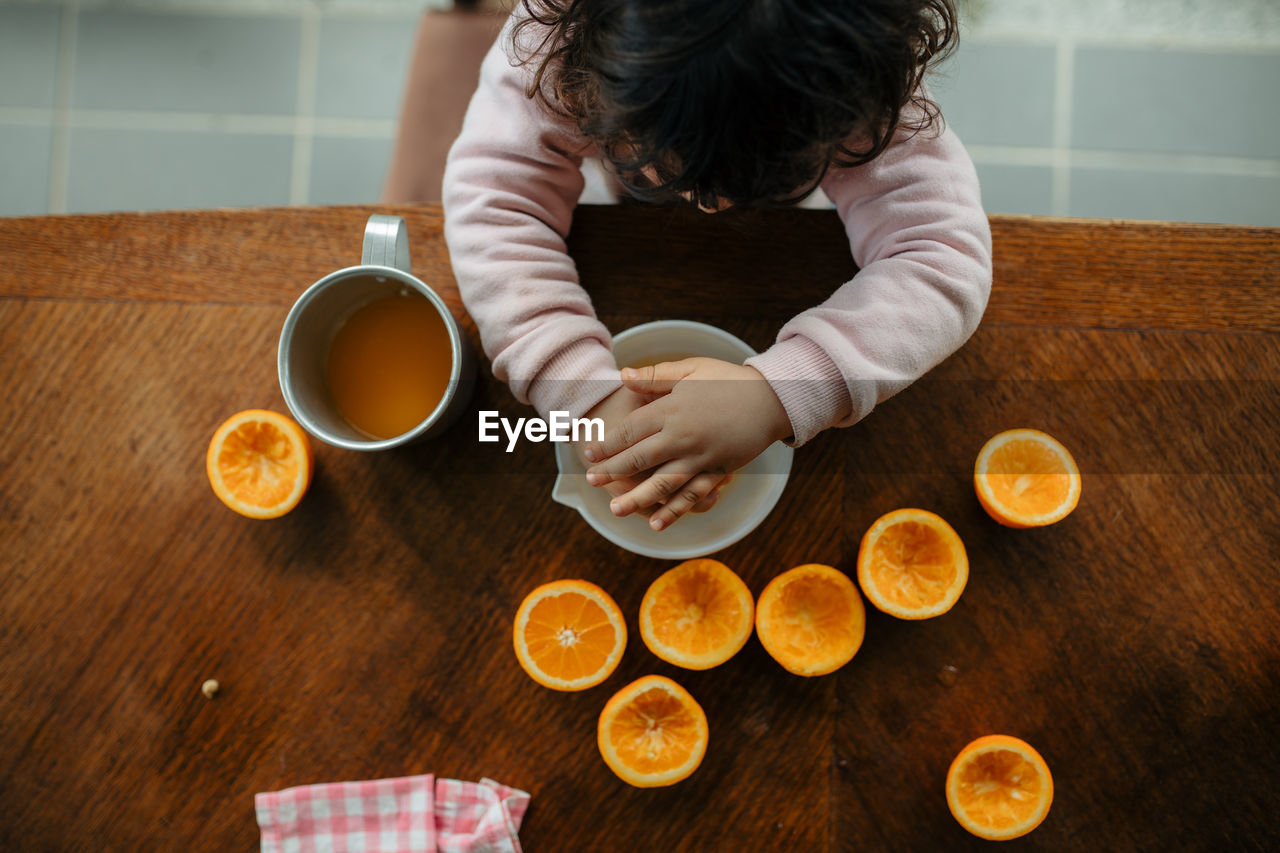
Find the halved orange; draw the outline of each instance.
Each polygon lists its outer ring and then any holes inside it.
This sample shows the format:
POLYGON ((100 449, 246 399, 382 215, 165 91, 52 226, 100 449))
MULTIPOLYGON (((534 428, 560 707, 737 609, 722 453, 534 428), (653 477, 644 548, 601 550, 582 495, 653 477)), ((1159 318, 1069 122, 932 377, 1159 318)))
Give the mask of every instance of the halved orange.
POLYGON ((950 766, 946 780, 946 799, 953 816, 966 830, 979 837, 990 840, 1009 840, 1029 833, 1045 819, 1053 799, 1053 781, 1047 764, 1038 752, 1023 740, 1007 735, 988 735, 975 740, 963 748, 950 766))
POLYGON ((646 646, 662 660, 688 669, 703 670, 724 663, 742 648, 750 636, 753 627, 754 603, 749 589, 739 576, 721 562, 711 559, 694 559, 682 563, 658 577, 647 590, 641 604, 639 616, 640 634, 646 646))
POLYGON ((562 691, 574 691, 586 689, 602 682, 615 670, 625 649, 627 634, 622 612, 612 598, 599 586, 583 580, 559 580, 537 587, 520 604, 514 621, 513 638, 515 652, 520 665, 530 677, 543 686, 562 691))
POLYGON ((1052 524, 1066 517, 1077 506, 1081 492, 1081 476, 1073 457, 1061 443, 1046 433, 1032 429, 1014 429, 997 434, 981 448, 975 464, 974 484, 978 500, 989 515, 999 523, 1016 528, 1026 528, 1052 524))
POLYGON ((606 704, 598 721, 597 742, 604 761, 619 778, 635 787, 655 787, 671 785, 686 778, 696 770, 705 755, 709 734, 707 719, 703 709, 685 689, 671 679, 657 675, 648 675, 622 688, 606 704))
POLYGON ((945 520, 926 510, 907 508, 893 511, 882 516, 865 533, 861 543, 857 563, 858 582, 869 601, 881 611, 902 619, 925 619, 947 612, 960 597, 968 578, 967 554, 959 536, 945 520))
POLYGON ((252 409, 234 414, 216 430, 206 453, 206 472, 214 492, 226 506, 245 516, 262 519, 279 517, 293 509, 305 494, 312 479, 313 457, 310 442, 302 428, 290 418, 272 411, 252 409))
POLYGON ((805 676, 816 676, 833 672, 851 660, 861 646, 865 632, 865 609, 856 587, 845 574, 832 567, 819 564, 807 564, 793 568, 775 577, 761 593, 756 605, 756 633, 766 651, 789 672, 805 676))

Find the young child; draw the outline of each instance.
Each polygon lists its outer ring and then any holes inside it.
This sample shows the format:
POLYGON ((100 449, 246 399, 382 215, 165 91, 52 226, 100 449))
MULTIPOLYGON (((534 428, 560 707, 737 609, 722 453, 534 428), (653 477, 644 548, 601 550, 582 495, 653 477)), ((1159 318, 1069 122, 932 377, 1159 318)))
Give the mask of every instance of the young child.
POLYGON ((487 57, 460 136, 451 150, 444 180, 445 233, 464 304, 476 322, 496 376, 545 418, 552 409, 606 420, 606 439, 579 449, 591 464, 588 480, 609 490, 616 515, 644 511, 659 531, 692 509, 708 509, 725 479, 780 438, 801 446, 824 428, 852 425, 957 349, 973 333, 985 308, 991 282, 990 235, 972 162, 927 97, 922 77, 955 42, 956 20, 951 0, 524 0, 487 57), (695 204, 707 212, 735 205, 794 203, 819 187, 836 207, 860 272, 822 303, 783 323, 773 346, 740 366, 701 357, 620 373, 612 355, 610 333, 596 317, 564 244, 583 184, 583 158, 599 157, 623 190, 642 200, 695 204))

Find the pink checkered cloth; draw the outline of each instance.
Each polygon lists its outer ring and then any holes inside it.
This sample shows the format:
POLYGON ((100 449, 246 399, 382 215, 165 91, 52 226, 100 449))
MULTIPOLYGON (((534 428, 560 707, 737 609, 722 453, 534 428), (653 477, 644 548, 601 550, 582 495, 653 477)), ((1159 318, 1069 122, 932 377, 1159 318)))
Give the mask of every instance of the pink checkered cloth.
POLYGON ((261 853, 493 853, 522 853, 517 834, 531 795, 484 778, 478 783, 421 775, 380 780, 315 784, 255 795, 255 807, 261 832, 261 853))

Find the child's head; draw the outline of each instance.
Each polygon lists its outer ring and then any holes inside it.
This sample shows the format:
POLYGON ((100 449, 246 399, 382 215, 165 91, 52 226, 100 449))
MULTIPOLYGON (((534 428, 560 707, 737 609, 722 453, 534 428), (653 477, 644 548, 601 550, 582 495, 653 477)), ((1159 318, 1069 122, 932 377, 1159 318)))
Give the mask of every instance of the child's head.
POLYGON ((812 190, 830 165, 855 165, 877 157, 900 127, 921 130, 936 121, 937 111, 919 90, 924 71, 954 47, 957 20, 951 0, 522 0, 530 16, 521 26, 545 28, 533 61, 539 63, 531 92, 548 106, 574 120, 637 195, 656 199, 681 194, 704 206, 795 200, 812 190))

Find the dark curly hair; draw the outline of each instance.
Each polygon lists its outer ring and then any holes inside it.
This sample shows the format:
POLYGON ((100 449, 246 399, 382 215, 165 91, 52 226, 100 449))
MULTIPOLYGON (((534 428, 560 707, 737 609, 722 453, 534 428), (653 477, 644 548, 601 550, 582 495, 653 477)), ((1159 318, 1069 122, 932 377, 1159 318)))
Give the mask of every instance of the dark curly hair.
POLYGON ((925 71, 955 48, 958 22, 952 0, 522 0, 527 16, 517 25, 516 42, 526 47, 516 60, 536 68, 528 92, 556 114, 571 120, 613 165, 633 195, 650 200, 668 200, 681 195, 702 206, 796 202, 814 190, 829 167, 862 165, 880 155, 900 129, 919 133, 941 121, 938 109, 920 90, 925 71))

